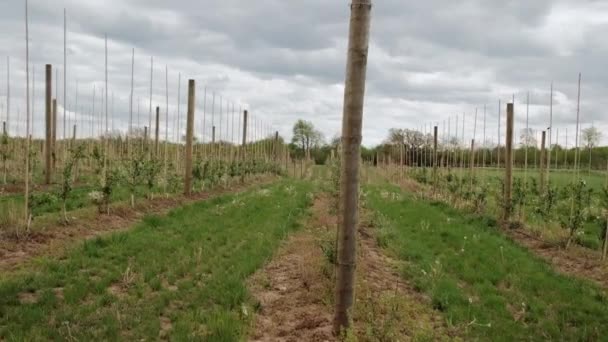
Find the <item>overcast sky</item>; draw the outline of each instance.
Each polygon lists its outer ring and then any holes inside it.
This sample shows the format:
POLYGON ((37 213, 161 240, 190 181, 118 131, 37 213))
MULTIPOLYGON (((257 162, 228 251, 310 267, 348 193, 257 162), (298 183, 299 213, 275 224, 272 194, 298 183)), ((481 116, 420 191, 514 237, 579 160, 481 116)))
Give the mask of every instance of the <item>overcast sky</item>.
MULTIPOLYGON (((44 108, 44 64, 49 63, 59 70, 59 113, 63 112, 63 9, 67 9, 67 111, 79 124, 91 117, 94 85, 96 89, 95 116, 101 115, 101 89, 104 78, 104 34, 108 36, 109 62, 109 94, 114 97, 114 128, 125 131, 129 123, 131 52, 135 48, 135 69, 134 112, 140 102, 140 127, 149 123, 150 56, 154 56, 153 106, 160 105, 164 121, 165 104, 165 66, 169 73, 169 137, 176 137, 178 90, 178 73, 182 73, 180 114, 184 131, 187 78, 197 80, 197 135, 201 136, 203 109, 206 109, 206 130, 211 126, 212 96, 215 92, 215 124, 219 129, 220 95, 222 99, 222 136, 231 139, 232 111, 247 108, 268 132, 276 130, 290 139, 292 124, 300 118, 312 121, 329 139, 340 133, 349 13, 348 1, 307 0, 268 0, 248 1, 226 0, 30 0, 30 61, 35 71, 34 134, 41 137, 44 108)), ((473 138, 474 114, 478 110, 477 139, 482 140, 484 104, 487 109, 487 138, 497 139, 498 100, 508 101, 515 95, 517 132, 525 126, 527 92, 531 93, 530 128, 541 130, 549 126, 550 84, 554 82, 554 135, 559 128, 559 142, 564 145, 568 128, 570 147, 574 143, 578 73, 582 72, 581 122, 583 128, 594 124, 604 130, 608 128, 605 109, 608 105, 608 43, 605 38, 608 27, 608 2, 589 0, 502 0, 434 0, 418 1, 387 0, 374 2, 364 125, 364 145, 381 143, 390 127, 416 128, 438 124, 440 133, 447 129, 448 118, 453 132, 457 114, 461 131, 463 112, 466 120, 466 139, 473 138)), ((0 5, 0 55, 11 57, 11 131, 25 132, 25 45, 24 0, 1 0, 0 5)), ((6 63, 0 70, 0 116, 6 121, 6 63)), ((85 122, 80 134, 90 133, 90 122, 85 122)))

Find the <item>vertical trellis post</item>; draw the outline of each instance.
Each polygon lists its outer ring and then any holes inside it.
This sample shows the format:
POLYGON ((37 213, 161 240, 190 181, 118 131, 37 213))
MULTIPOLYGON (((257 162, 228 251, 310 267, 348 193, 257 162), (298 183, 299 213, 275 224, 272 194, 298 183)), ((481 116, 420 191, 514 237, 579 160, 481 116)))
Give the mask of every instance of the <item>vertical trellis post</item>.
POLYGON ((345 83, 342 136, 342 156, 340 196, 339 228, 336 289, 335 294, 334 332, 339 334, 350 325, 354 295, 355 266, 356 262, 356 229, 358 222, 359 172, 361 133, 368 52, 370 21, 372 4, 370 0, 352 0, 347 63, 345 83))
POLYGON ((184 194, 187 196, 191 194, 192 184, 192 155, 193 145, 194 123, 195 97, 195 80, 190 79, 188 86, 188 96, 187 119, 186 141, 185 160, 185 173, 184 194))
POLYGON ((506 221, 510 220, 512 209, 512 190, 513 176, 512 172, 513 164, 513 135, 514 113, 514 103, 507 103, 507 119, 506 142, 505 165, 504 199, 504 220, 506 221))
POLYGON ((433 179, 434 191, 438 190, 437 189, 437 157, 438 137, 438 127, 434 125, 433 138, 433 179))
POLYGON ((45 184, 48 185, 51 183, 52 173, 52 141, 53 137, 52 132, 52 123, 53 119, 52 110, 52 66, 48 63, 45 70, 46 76, 45 101, 45 121, 46 125, 45 136, 45 184))
POLYGON ((159 127, 160 121, 159 123, 160 117, 159 118, 160 112, 160 107, 158 106, 156 107, 155 122, 155 133, 154 152, 155 158, 158 158, 159 150, 159 127))
POLYGON ((51 143, 52 169, 54 172, 56 165, 56 161, 57 155, 56 155, 57 133, 57 100, 53 98, 52 103, 52 136, 51 143))
POLYGON ((247 142, 247 138, 248 118, 248 111, 244 109, 243 116, 243 127, 242 144, 241 159, 244 159, 245 155, 245 150, 247 142))
POLYGON ((547 177, 546 176, 547 158, 546 145, 546 131, 542 131, 541 143, 540 164, 540 190, 541 194, 544 194, 546 190, 546 181, 547 177))

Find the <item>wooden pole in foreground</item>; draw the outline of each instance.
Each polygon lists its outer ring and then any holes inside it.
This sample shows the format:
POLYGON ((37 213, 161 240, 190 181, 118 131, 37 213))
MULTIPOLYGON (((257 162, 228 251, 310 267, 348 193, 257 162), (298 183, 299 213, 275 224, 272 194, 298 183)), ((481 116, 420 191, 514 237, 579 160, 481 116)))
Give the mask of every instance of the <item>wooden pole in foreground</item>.
POLYGON ((475 161, 475 139, 473 139, 471 140, 470 151, 470 178, 471 192, 473 188, 473 184, 475 161))
POLYGON ((52 167, 53 171, 55 170, 56 162, 57 155, 56 155, 57 133, 57 100, 53 98, 52 103, 52 132, 51 147, 52 163, 52 167))
POLYGON ((188 85, 188 96, 187 119, 186 141, 185 158, 185 171, 184 194, 187 196, 191 194, 192 186, 192 155, 193 145, 194 123, 195 97, 195 80, 190 79, 188 85))
POLYGON ((507 119, 506 142, 505 165, 504 199, 504 221, 510 220, 512 211, 512 190, 513 176, 512 172, 513 164, 513 135, 514 113, 514 107, 513 103, 507 103, 507 119))
POLYGON ((277 131, 275 131, 274 144, 274 153, 273 151, 275 162, 279 159, 279 150, 278 146, 279 142, 279 132, 277 131))
POLYGON ((544 194, 546 189, 546 168, 547 164, 546 147, 546 131, 542 131, 541 144, 540 167, 540 190, 541 194, 544 194))
POLYGON ((437 157, 438 137, 438 127, 434 125, 433 148, 433 181, 434 189, 436 192, 437 188, 437 157))
POLYGON ((154 153, 155 157, 158 157, 159 151, 159 114, 160 108, 158 105, 156 108, 156 112, 155 125, 156 123, 155 130, 155 134, 154 153))
POLYGON ((46 125, 45 138, 45 184, 50 186, 52 174, 52 158, 51 154, 52 146, 52 67, 49 63, 46 66, 46 78, 45 101, 45 121, 46 125))
POLYGON ((247 141, 247 137, 248 117, 248 111, 244 109, 243 116, 243 125, 242 130, 243 128, 242 137, 242 141, 240 157, 242 161, 243 160, 245 156, 245 149, 247 141))
POLYGON ((351 7, 348 52, 345 83, 342 136, 342 156, 339 215, 338 220, 337 272, 335 296, 334 332, 338 335, 350 326, 354 296, 356 256, 356 235, 358 222, 359 172, 360 147, 362 138, 362 124, 370 24, 372 4, 370 0, 353 0, 351 7))
POLYGON ((149 148, 148 143, 148 126, 144 126, 144 135, 143 139, 144 143, 144 149, 148 150, 147 149, 149 148))

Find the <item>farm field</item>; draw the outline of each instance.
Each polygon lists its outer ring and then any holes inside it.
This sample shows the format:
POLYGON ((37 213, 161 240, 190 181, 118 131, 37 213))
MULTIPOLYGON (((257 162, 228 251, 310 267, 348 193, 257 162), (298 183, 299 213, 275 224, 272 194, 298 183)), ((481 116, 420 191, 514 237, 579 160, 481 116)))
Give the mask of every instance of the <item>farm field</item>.
POLYGON ((262 187, 241 194, 224 196, 173 210, 165 217, 149 216, 129 231, 95 239, 81 243, 60 259, 42 258, 32 267, 13 274, 3 274, 0 283, 0 336, 6 340, 68 339, 91 340, 127 340, 162 337, 164 333, 173 338, 186 340, 197 336, 209 340, 235 340, 242 336, 250 315, 255 313, 243 281, 271 256, 279 241, 297 226, 297 222, 310 201, 311 184, 300 182, 282 181, 270 186, 262 187))
MULTIPOLYGON (((42 257, 18 270, 3 274, 0 283, 0 336, 7 341, 34 339, 200 339, 214 341, 254 340, 258 315, 271 316, 276 308, 252 293, 249 278, 277 258, 307 256, 298 264, 282 264, 294 277, 317 282, 315 293, 299 297, 300 305, 318 303, 315 310, 322 317, 332 316, 332 253, 335 223, 330 203, 316 204, 318 194, 332 194, 332 167, 317 166, 308 169, 304 180, 286 178, 236 194, 229 194, 183 206, 161 216, 149 215, 129 230, 77 243, 63 255, 42 257), (275 252, 293 235, 304 247, 275 252), (321 205, 325 219, 307 220, 321 205)), ((359 261, 366 270, 358 281, 361 293, 356 309, 354 334, 361 340, 374 341, 391 336, 408 336, 417 340, 485 340, 501 335, 499 340, 540 339, 574 339, 597 340, 607 331, 604 323, 608 318, 608 300, 606 289, 586 279, 560 273, 550 264, 510 239, 495 222, 436 201, 422 199, 416 194, 386 183, 380 170, 367 169, 368 181, 362 189, 365 231, 373 240, 360 236, 364 257, 359 261), (379 267, 396 273, 402 283, 395 294, 394 281, 378 285, 366 276, 379 267), (370 285, 379 293, 388 293, 382 296, 369 295, 370 285), (420 327, 408 322, 420 315, 420 327), (402 303, 390 309, 391 303, 402 303), (385 257, 369 257, 375 253, 385 257)), ((294 289, 303 285, 297 281, 285 285, 282 279, 270 277, 260 285, 267 296, 296 296, 294 289)), ((312 336, 324 328, 314 326, 298 328, 299 336, 312 336)), ((290 317, 290 310, 280 312, 281 316, 290 317)))
POLYGON ((604 95, 607 91, 605 32, 608 7, 597 1, 508 1, 425 2, 352 0, 347 3, 320 1, 57 1, 14 0, 3 3, 0 81, 0 342, 49 341, 371 342, 428 341, 608 341, 608 125, 604 95))
POLYGON ((588 281, 570 278, 557 274, 547 263, 515 243, 500 232, 496 224, 469 214, 464 214, 442 203, 422 201, 394 186, 374 184, 364 189, 365 203, 377 213, 376 219, 379 223, 377 237, 379 244, 386 247, 391 254, 405 262, 401 272, 402 276, 412 282, 417 289, 425 293, 431 298, 433 307, 440 312, 449 323, 462 329, 467 340, 499 340, 503 341, 560 339, 567 340, 600 340, 605 330, 604 322, 608 319, 606 291, 588 281))

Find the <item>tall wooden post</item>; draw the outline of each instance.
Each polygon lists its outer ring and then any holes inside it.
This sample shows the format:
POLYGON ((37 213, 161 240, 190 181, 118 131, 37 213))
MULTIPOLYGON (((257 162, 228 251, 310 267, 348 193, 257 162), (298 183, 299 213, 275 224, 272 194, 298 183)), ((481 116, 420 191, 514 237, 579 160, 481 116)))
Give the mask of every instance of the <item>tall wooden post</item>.
POLYGON ((273 148, 274 150, 273 154, 275 159, 275 163, 279 158, 279 132, 277 131, 275 131, 274 144, 273 148))
POLYGON ((192 157, 193 144, 194 124, 195 96, 195 80, 190 79, 188 85, 188 96, 187 119, 186 141, 185 158, 185 172, 184 193, 187 197, 191 194, 192 186, 192 164, 193 166, 192 157))
POLYGON ((547 164, 546 147, 546 131, 542 131, 541 144, 540 168, 540 190, 541 194, 544 194, 546 190, 546 168, 547 164))
POLYGON ((433 181, 434 189, 436 192, 437 188, 437 156, 438 136, 438 127, 434 125, 433 140, 433 181))
POLYGON ((470 173, 469 178, 470 176, 470 189, 471 193, 473 191, 474 181, 474 173, 475 153, 475 139, 471 139, 470 156, 470 164, 469 169, 470 167, 470 173))
POLYGON ((144 130, 143 145, 144 151, 147 151, 148 147, 149 149, 148 142, 148 126, 144 126, 144 130))
POLYGON ((513 164, 513 135, 514 113, 514 103, 507 103, 507 119, 506 142, 505 165, 504 199, 504 220, 506 221, 510 220, 512 211, 512 190, 513 176, 512 172, 513 164))
POLYGON ((52 173, 52 157, 51 153, 52 149, 52 67, 49 63, 46 66, 46 77, 45 100, 45 121, 46 125, 45 134, 45 184, 49 185, 51 183, 52 173))
POLYGON ((339 215, 338 220, 339 224, 338 241, 337 273, 335 295, 334 333, 339 334, 350 325, 354 295, 354 286, 356 263, 356 235, 359 217, 358 213, 360 154, 360 146, 362 138, 362 125, 369 38, 370 21, 372 4, 370 0, 353 0, 351 6, 348 51, 345 84, 342 129, 342 155, 339 215))
POLYGON ((73 147, 76 141, 77 129, 77 125, 73 125, 73 130, 72 141, 72 145, 73 147))
POLYGON ((57 153, 56 155, 57 146, 56 148, 57 142, 57 100, 53 98, 52 103, 52 138, 51 145, 52 165, 52 169, 55 170, 56 165, 57 153))
POLYGON ((160 107, 158 106, 157 105, 156 110, 155 125, 156 123, 155 130, 155 136, 154 151, 155 157, 158 157, 159 151, 159 123, 160 107))
POLYGON ((247 137, 248 117, 248 112, 246 109, 243 113, 243 129, 241 155, 241 159, 244 159, 245 154, 245 150, 247 142, 247 137))
POLYGON ((471 140, 470 155, 470 174, 472 178, 474 174, 475 155, 475 139, 473 139, 471 140))

